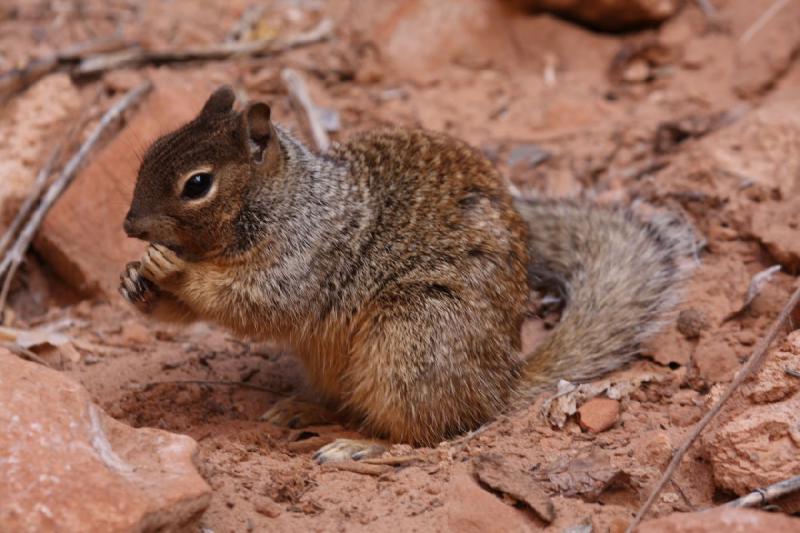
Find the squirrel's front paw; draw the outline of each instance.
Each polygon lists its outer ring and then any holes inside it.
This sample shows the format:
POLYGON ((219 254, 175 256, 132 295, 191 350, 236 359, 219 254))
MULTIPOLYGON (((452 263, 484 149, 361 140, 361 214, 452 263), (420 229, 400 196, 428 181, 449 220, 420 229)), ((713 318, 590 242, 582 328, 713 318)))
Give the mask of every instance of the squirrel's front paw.
POLYGON ((157 298, 157 287, 149 280, 142 276, 141 271, 141 262, 138 261, 127 264, 125 270, 120 276, 120 284, 119 291, 124 299, 138 308, 142 311, 146 311, 149 307, 157 298))
POLYGON ((141 275, 161 288, 167 288, 176 282, 180 275, 185 269, 186 263, 176 255, 173 251, 159 244, 151 244, 142 260, 140 269, 141 275))

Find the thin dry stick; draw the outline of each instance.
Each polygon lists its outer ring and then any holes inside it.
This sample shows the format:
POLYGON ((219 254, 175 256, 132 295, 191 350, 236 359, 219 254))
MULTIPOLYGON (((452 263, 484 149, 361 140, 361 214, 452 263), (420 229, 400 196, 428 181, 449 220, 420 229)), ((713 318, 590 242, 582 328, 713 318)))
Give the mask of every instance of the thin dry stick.
POLYGON ((795 477, 773 484, 765 488, 756 490, 746 495, 725 504, 725 507, 739 508, 746 507, 755 507, 767 504, 786 496, 795 492, 800 492, 800 475, 795 477))
POLYGON ((724 405, 743 382, 760 367, 766 357, 768 348, 785 326, 792 312, 800 300, 800 286, 794 292, 765 336, 759 341, 745 365, 741 368, 729 386, 713 406, 696 425, 676 452, 661 478, 645 503, 639 510, 631 525, 627 528, 626 533, 632 533, 655 502, 664 487, 668 483, 684 456, 705 428, 720 411, 724 405))
POLYGON ((696 3, 707 19, 711 20, 715 20, 719 17, 716 9, 709 0, 696 0, 696 3))
POLYGON ((755 35, 759 31, 792 0, 776 0, 772 5, 761 14, 758 18, 742 35, 739 40, 738 44, 742 46, 746 45, 755 35))
MULTIPOLYGON (((31 191, 0 242, 0 254, 5 253, 9 243, 22 225, 28 218, 31 212, 39 201, 46 186, 49 177, 60 158, 64 147, 70 145, 77 133, 85 123, 89 115, 87 111, 79 120, 74 122, 63 139, 58 144, 36 177, 31 191)), ((0 290, 0 314, 5 307, 12 281, 21 262, 14 262, 10 266, 0 290)), ((0 315, 0 324, 4 320, 0 315)), ((100 95, 99 90, 96 99, 100 95)))
POLYGON ((57 145, 50 155, 45 163, 36 176, 31 190, 8 229, 0 240, 0 255, 6 252, 8 246, 13 238, 17 233, 29 216, 31 211, 39 200, 46 185, 49 177, 61 157, 64 147, 70 145, 78 132, 86 121, 89 113, 85 113, 80 119, 74 122, 67 132, 65 136, 57 145))
MULTIPOLYGON (((0 276, 6 275, 4 288, 10 283, 9 279, 15 272, 22 260, 36 232, 50 209, 73 180, 82 164, 106 131, 122 114, 126 110, 138 102, 152 87, 149 82, 145 82, 127 93, 108 110, 75 155, 69 160, 60 174, 50 186, 13 245, 0 263, 0 276)), ((8 290, 3 290, 0 300, 0 309, 4 308, 8 290)))
POLYGON ((318 150, 324 152, 329 148, 330 144, 329 138, 319 116, 318 110, 311 98, 308 88, 300 74, 292 69, 286 68, 281 72, 281 77, 289 94, 291 101, 301 114, 310 132, 315 145, 318 150))
POLYGON ((0 346, 20 357, 26 360, 40 364, 46 367, 50 367, 50 365, 36 354, 30 350, 22 347, 12 342, 0 342, 0 346))
POLYGON ((120 49, 128 44, 117 35, 107 37, 73 46, 47 57, 32 60, 22 68, 11 70, 0 74, 0 103, 12 95, 26 88, 40 79, 66 65, 78 63, 82 56, 107 52, 120 49))
MULTIPOLYGON (((62 140, 54 149, 40 170, 35 178, 33 187, 31 191, 12 222, 3 236, 0 240, 0 254, 5 252, 13 237, 18 231, 30 213, 31 209, 39 199, 48 179, 61 155, 65 144, 62 140)), ((66 138, 70 138, 70 133, 68 133, 66 138)))
POLYGON ((237 56, 263 56, 282 52, 328 39, 332 35, 333 23, 330 19, 324 19, 313 29, 287 39, 274 39, 250 42, 233 41, 206 47, 200 47, 181 50, 169 50, 153 51, 134 48, 110 54, 105 54, 84 58, 73 73, 80 76, 95 75, 117 68, 150 64, 160 65, 169 63, 201 60, 222 60, 237 56))
POLYGON ((708 29, 714 31, 727 31, 727 25, 720 16, 717 10, 709 0, 695 0, 695 2, 704 15, 706 19, 708 29))

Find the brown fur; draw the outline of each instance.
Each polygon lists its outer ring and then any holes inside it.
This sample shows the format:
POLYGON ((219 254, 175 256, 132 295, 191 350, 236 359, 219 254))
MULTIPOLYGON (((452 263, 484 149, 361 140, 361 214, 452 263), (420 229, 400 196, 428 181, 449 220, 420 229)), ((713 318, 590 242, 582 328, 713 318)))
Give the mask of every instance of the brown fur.
POLYGON ((123 293, 143 309, 174 320, 212 320, 244 335, 289 342, 307 368, 310 381, 323 398, 363 424, 371 434, 414 444, 432 444, 486 422, 531 388, 560 378, 587 379, 627 362, 639 342, 674 301, 679 258, 689 250, 691 232, 683 225, 641 222, 625 210, 554 201, 513 204, 500 175, 478 151, 443 134, 406 130, 384 130, 363 134, 321 156, 311 152, 280 127, 265 124, 270 111, 255 103, 241 113, 234 112, 230 89, 217 90, 196 120, 157 141, 143 159, 126 228, 129 234, 159 244, 123 277, 123 293), (520 354, 520 329, 530 284, 556 283, 568 301, 563 320, 542 348, 527 358, 520 354), (212 198, 188 203, 175 192, 183 176, 202 165, 213 169, 217 189, 212 198))

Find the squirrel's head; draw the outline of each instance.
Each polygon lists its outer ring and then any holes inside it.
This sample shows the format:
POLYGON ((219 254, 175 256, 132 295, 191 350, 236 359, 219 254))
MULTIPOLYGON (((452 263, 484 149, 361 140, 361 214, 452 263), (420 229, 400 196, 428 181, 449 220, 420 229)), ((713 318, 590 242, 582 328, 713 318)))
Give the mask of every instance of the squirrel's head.
POLYGON ((129 236, 164 245, 184 257, 196 260, 217 257, 240 245, 241 236, 237 232, 237 221, 249 195, 267 179, 279 173, 282 166, 281 150, 275 130, 270 120, 270 107, 260 102, 248 104, 243 111, 234 111, 235 94, 229 86, 222 86, 211 95, 196 118, 179 129, 161 137, 150 146, 144 156, 139 170, 132 203, 123 227, 129 236))

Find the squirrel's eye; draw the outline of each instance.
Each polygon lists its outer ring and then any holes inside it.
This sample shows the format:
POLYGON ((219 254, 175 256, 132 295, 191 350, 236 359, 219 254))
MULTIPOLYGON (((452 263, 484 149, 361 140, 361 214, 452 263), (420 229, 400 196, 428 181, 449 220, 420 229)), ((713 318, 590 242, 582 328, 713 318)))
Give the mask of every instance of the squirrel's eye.
POLYGON ((212 174, 204 172, 194 174, 185 182, 181 196, 187 199, 198 199, 206 195, 209 191, 213 182, 213 178, 212 174))

